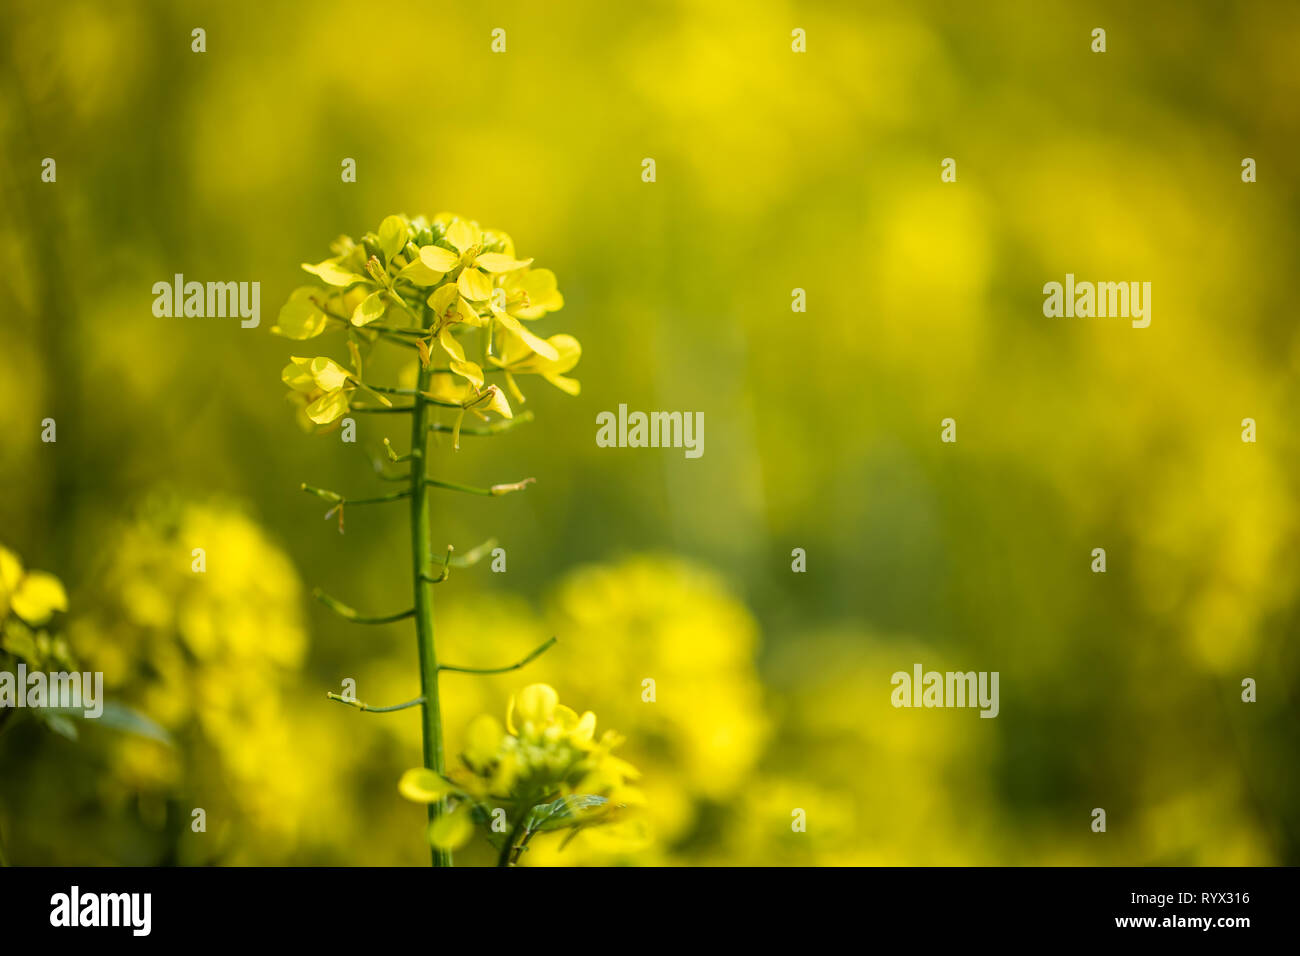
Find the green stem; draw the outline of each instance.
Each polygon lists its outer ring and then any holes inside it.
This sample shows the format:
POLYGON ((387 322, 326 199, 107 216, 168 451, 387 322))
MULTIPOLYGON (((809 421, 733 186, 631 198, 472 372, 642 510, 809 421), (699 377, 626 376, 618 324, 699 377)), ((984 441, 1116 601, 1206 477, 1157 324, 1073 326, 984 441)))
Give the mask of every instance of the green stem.
POLYGON ((364 505, 390 502, 403 499, 412 495, 411 490, 407 490, 390 493, 386 495, 363 498, 346 498, 333 492, 303 483, 300 486, 303 491, 335 504, 352 505, 364 505))
MULTIPOLYGON (((484 436, 496 435, 532 421, 534 417, 530 410, 525 410, 512 419, 505 419, 480 427, 463 427, 458 431, 461 435, 484 436)), ((456 432, 454 426, 441 423, 434 423, 429 426, 432 431, 450 433, 456 432)))
MULTIPOLYGON (((527 819, 527 809, 521 810, 522 815, 511 830, 498 856, 497 867, 510 867, 514 862, 512 858, 517 858, 515 852, 515 846, 520 837, 524 833, 527 819)), ((524 806, 529 805, 525 802, 524 806)))
POLYGON ((522 659, 512 664, 494 668, 487 668, 465 667, 441 664, 439 670, 453 672, 479 674, 499 674, 521 669, 545 652, 557 642, 557 638, 553 636, 535 649, 522 659))
POLYGON ((430 478, 423 480, 426 486, 434 487, 482 496, 499 496, 521 490, 530 484, 535 482, 535 478, 530 477, 517 482, 499 484, 486 488, 472 486, 430 478))
POLYGON ((423 337, 428 333, 424 330, 411 328, 405 328, 383 325, 375 323, 371 323, 363 327, 369 330, 404 336, 423 337))
POLYGON ((527 849, 529 843, 538 830, 528 830, 516 848, 513 858, 512 863, 517 865, 523 854, 527 849))
POLYGON ((380 616, 362 616, 356 610, 325 593, 319 588, 315 588, 312 595, 321 603, 343 618, 358 624, 383 624, 392 623, 415 615, 414 608, 388 615, 380 616))
POLYGON ((383 713, 390 713, 412 708, 425 702, 422 696, 400 704, 381 707, 372 706, 332 692, 327 694, 328 699, 347 705, 364 712, 383 713))
MULTIPOLYGON (((416 394, 412 414, 411 449, 422 452, 411 471, 410 512, 415 616, 421 680, 424 766, 441 776, 446 772, 439 695, 439 666, 434 643, 433 614, 433 562, 431 546, 429 495, 427 486, 428 404, 424 396, 416 394)), ((446 798, 428 805, 428 817, 431 825, 448 810, 446 798)), ((452 866, 451 852, 434 847, 432 851, 433 866, 452 866)), ((423 392, 430 388, 432 372, 422 368, 419 374, 418 391, 423 392)))

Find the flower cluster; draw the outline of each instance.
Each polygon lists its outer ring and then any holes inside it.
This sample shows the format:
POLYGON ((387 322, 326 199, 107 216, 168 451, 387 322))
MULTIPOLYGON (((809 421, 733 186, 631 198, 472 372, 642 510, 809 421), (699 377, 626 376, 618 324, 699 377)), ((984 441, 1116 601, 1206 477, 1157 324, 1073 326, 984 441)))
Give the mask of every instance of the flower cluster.
POLYGON ((461 772, 443 777, 421 767, 406 772, 398 789, 407 798, 424 804, 447 799, 455 805, 432 825, 429 836, 434 845, 453 850, 471 839, 475 823, 494 824, 493 814, 505 811, 505 840, 496 839, 499 828, 489 827, 489 835, 505 862, 514 862, 535 833, 563 829, 576 830, 612 821, 616 811, 643 802, 640 793, 628 783, 639 776, 637 769, 611 752, 623 742, 623 738, 609 729, 596 738, 596 717, 590 710, 581 715, 559 703, 557 692, 547 684, 531 684, 509 701, 505 728, 494 716, 483 714, 473 720, 467 730, 461 772))
POLYGON ((263 860, 290 860, 321 820, 339 828, 338 794, 315 792, 310 775, 327 766, 334 748, 318 716, 299 716, 299 674, 307 653, 300 579, 290 559, 265 530, 236 504, 218 500, 196 501, 162 491, 149 496, 112 528, 114 547, 105 551, 84 589, 81 612, 70 624, 69 637, 89 669, 104 673, 107 695, 149 716, 178 746, 172 747, 149 735, 118 735, 112 741, 111 779, 102 781, 105 792, 137 794, 150 801, 193 800, 214 818, 232 821, 205 841, 190 841, 179 851, 186 862, 240 862, 251 852, 263 860), (205 563, 203 574, 177 555, 190 556, 192 544, 202 543, 205 563))
POLYGON ((567 376, 581 358, 581 345, 572 335, 538 336, 525 325, 561 308, 564 302, 552 270, 532 267, 533 259, 517 259, 512 238, 458 216, 443 213, 430 220, 391 215, 358 242, 344 235, 334 242, 332 258, 302 267, 325 284, 295 289, 271 331, 294 340, 314 339, 332 327, 347 330, 351 370, 326 357, 294 357, 281 374, 309 429, 329 425, 348 413, 357 397, 387 405, 388 400, 362 383, 362 359, 368 348, 380 339, 417 350, 423 367, 445 374, 450 379, 441 392, 452 392, 459 407, 486 419, 489 410, 509 419, 513 411, 502 389, 485 381, 486 374, 502 373, 510 398, 521 404, 525 399, 515 376, 538 375, 570 395, 577 395, 580 383, 567 376), (478 354, 471 358, 465 345, 476 345, 478 354))
MULTIPOLYGON (((55 613, 68 611, 68 603, 64 586, 56 576, 47 572, 25 569, 21 558, 0 544, 0 671, 12 672, 20 660, 31 670, 73 671, 79 668, 68 642, 52 624, 55 613)), ((70 719, 53 708, 43 709, 34 713, 48 728, 70 739, 77 739, 77 729, 70 719)), ((0 708, 0 726, 13 717, 14 711, 0 708)))
POLYGON ((11 612, 28 625, 36 627, 46 624, 55 612, 67 610, 67 597, 62 584, 58 578, 48 572, 25 570, 21 558, 0 545, 0 622, 6 621, 11 612))
POLYGON ((0 662, 7 655, 23 659, 30 667, 41 668, 52 665, 68 668, 72 667, 72 657, 65 639, 50 634, 46 628, 55 613, 67 610, 67 599, 64 587, 58 578, 47 572, 25 569, 20 557, 0 545, 0 662))

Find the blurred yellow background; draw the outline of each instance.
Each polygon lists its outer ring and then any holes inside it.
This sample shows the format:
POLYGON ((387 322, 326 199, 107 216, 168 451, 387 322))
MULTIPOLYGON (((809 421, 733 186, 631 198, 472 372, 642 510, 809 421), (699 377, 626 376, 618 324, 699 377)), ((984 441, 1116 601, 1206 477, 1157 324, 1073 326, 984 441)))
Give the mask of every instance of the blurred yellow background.
POLYGON ((279 307, 340 232, 359 237, 388 214, 454 211, 505 230, 557 275, 567 304, 552 323, 582 339, 581 397, 531 389, 532 425, 440 455, 441 476, 478 485, 537 476, 529 492, 500 499, 435 496, 435 547, 501 540, 509 571, 463 570, 437 590, 437 639, 446 659, 484 667, 512 660, 554 633, 560 644, 520 674, 443 678, 450 750, 469 720, 535 679, 629 738, 621 753, 642 770, 649 840, 629 847, 587 831, 566 848, 538 840, 525 862, 768 864, 1298 864, 1297 682, 1300 354, 1292 289, 1297 253, 1300 8, 1288 3, 652 3, 314 4, 15 1, 0 10, 0 541, 69 585, 68 642, 118 697, 172 732, 176 747, 91 726, 73 743, 28 722, 0 735, 0 833, 13 863, 424 864, 420 808, 397 797, 396 778, 420 758, 417 714, 363 715, 324 699, 352 677, 360 699, 387 705, 420 692, 411 623, 357 629, 308 600, 313 585, 374 614, 410 604, 406 510, 350 511, 344 536, 298 483, 379 494, 373 461, 404 426, 375 415, 360 421, 357 446, 299 431, 278 375, 293 345, 268 333, 279 307), (1000 671, 1001 715, 891 708, 889 676, 919 661, 928 669, 1000 671), (704 412, 706 454, 596 447, 596 414, 619 407, 704 412), (1152 322, 1044 317, 1042 286, 1065 276, 1153 283, 1152 322), (152 286, 179 273, 198 281, 260 281, 261 328, 226 319, 154 317, 152 286), (211 571, 192 575, 190 549, 202 545, 211 571), (208 833, 190 832, 193 807, 207 809, 208 833), (1092 808, 1107 809, 1108 833, 1090 831, 1092 808), (1240 701, 1244 677, 1258 680, 1258 703, 1240 701), (1241 182, 1242 158, 1258 161, 1258 183, 1241 182), (807 573, 791 572, 791 549, 807 549, 807 573), (945 417, 959 427, 955 446, 938 441, 945 417), (43 418, 57 420, 57 444, 40 441, 43 418), (1107 573, 1089 571, 1095 547, 1107 549, 1107 573), (1240 441, 1245 417, 1258 421, 1258 443, 1240 441), (1090 51, 1093 28, 1107 29, 1107 52, 1090 51), (940 182, 943 158, 956 159, 957 182, 940 182), (57 160, 57 182, 41 182, 43 158, 57 160), (807 53, 791 52, 792 29, 806 30, 807 53))

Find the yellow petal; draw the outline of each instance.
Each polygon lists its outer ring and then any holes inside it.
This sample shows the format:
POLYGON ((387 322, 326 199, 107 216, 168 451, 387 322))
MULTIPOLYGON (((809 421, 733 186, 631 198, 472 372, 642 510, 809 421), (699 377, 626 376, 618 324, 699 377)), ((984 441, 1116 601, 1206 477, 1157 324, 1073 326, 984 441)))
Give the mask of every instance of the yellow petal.
POLYGON ((484 381, 483 371, 479 365, 471 361, 452 358, 449 362, 449 366, 454 373, 464 378, 476 388, 482 388, 484 381))
POLYGON ((536 353, 552 360, 558 359, 559 354, 555 347, 529 331, 517 320, 512 316, 505 314, 499 313, 494 317, 502 326, 525 343, 536 353))
POLYGON ((489 299, 492 293, 492 283, 486 274, 476 268, 471 267, 462 270, 458 278, 458 285, 461 295, 472 301, 483 301, 489 299))
POLYGON ((513 309, 514 314, 525 319, 536 319, 551 311, 555 311, 563 306, 563 299, 558 291, 555 274, 550 269, 534 269, 522 274, 512 286, 513 298, 520 293, 527 294, 527 304, 513 309))
POLYGON ((434 312, 436 317, 443 318, 456 300, 458 296, 458 289, 453 282, 439 287, 433 291, 427 299, 427 303, 434 312))
POLYGON ((20 557, 0 545, 0 597, 16 590, 23 576, 23 567, 20 557))
POLYGON ((449 226, 445 237, 459 252, 463 254, 482 243, 482 233, 478 227, 464 219, 458 219, 449 226))
POLYGON ((491 385, 484 391, 483 396, 486 400, 477 406, 474 410, 481 418, 487 418, 482 412, 486 410, 494 411, 509 420, 514 416, 503 392, 496 385, 491 385))
POLYGON ((339 418, 349 410, 349 400, 343 388, 324 394, 306 408, 305 413, 309 419, 317 424, 327 424, 339 418))
POLYGON ((456 313, 456 318, 460 321, 470 326, 479 327, 483 325, 485 321, 479 314, 476 308, 462 296, 458 299, 458 303, 456 313))
POLYGON ((29 624, 40 625, 48 621, 54 612, 67 610, 67 598, 62 584, 54 575, 40 571, 31 571, 24 576, 18 587, 11 595, 10 604, 12 611, 29 624))
POLYGON ((579 380, 561 375, 553 374, 543 374, 545 380, 562 391, 571 396, 579 396, 581 388, 579 380))
POLYGON ((406 222, 401 216, 391 215, 384 219, 380 226, 378 233, 379 244, 387 262, 391 263, 396 254, 402 250, 405 245, 409 234, 406 222))
POLYGON ((431 245, 421 246, 419 253, 420 260, 426 267, 432 271, 444 274, 453 270, 459 263, 459 257, 454 253, 439 246, 431 245))
POLYGON ((427 804, 436 802, 449 793, 451 789, 447 782, 432 770, 425 768, 414 768, 405 772, 399 782, 398 788, 401 795, 410 801, 427 804))
POLYGON ((461 345, 448 328, 444 326, 438 333, 438 337, 439 343, 451 358, 465 361, 465 354, 461 345))
POLYGON ((319 356, 311 360, 310 370, 316 385, 327 391, 331 391, 342 388, 352 377, 351 373, 337 363, 327 357, 319 356))
POLYGON ((585 749, 593 745, 593 741, 596 724, 596 718, 593 712, 587 710, 578 721, 576 726, 569 735, 575 745, 585 749))
POLYGON ((290 339, 304 340, 317 336, 324 331, 328 323, 328 317, 312 299, 324 293, 317 287, 300 287, 294 291, 279 312, 277 324, 271 328, 271 332, 290 339))
POLYGON ((547 724, 555 714, 558 703, 558 693, 548 684, 536 683, 527 686, 520 691, 516 704, 517 711, 521 719, 536 726, 547 724))
POLYGON ((504 732, 499 721, 489 714, 482 714, 472 720, 466 730, 465 757, 476 767, 486 766, 495 760, 504 737, 504 732))
POLYGON ((369 295, 358 304, 351 317, 351 321, 354 326, 365 326, 382 318, 387 308, 386 299, 386 293, 382 291, 377 291, 369 295))
POLYGON ((431 268, 420 258, 415 258, 398 272, 397 278, 407 280, 420 287, 426 287, 434 285, 442 278, 445 273, 431 268))
POLYGON ((531 258, 526 260, 518 260, 510 256, 499 253, 483 253, 476 258, 474 262, 475 266, 490 273, 503 273, 513 271, 527 267, 533 260, 531 258))
POLYGON ((307 357, 291 357, 291 362, 283 368, 281 377, 283 382, 292 389, 303 392, 315 390, 315 381, 310 369, 312 359, 307 357))
POLYGON ((570 371, 577 364, 581 357, 581 344, 576 338, 569 334, 562 333, 549 337, 546 341, 558 352, 555 361, 538 361, 538 371, 545 373, 561 373, 570 371))
POLYGON ((460 403, 464 402, 468 396, 466 385, 446 372, 437 372, 432 377, 429 388, 425 394, 432 398, 460 403))
POLYGON ((365 281, 365 277, 358 275, 343 267, 338 259, 329 259, 317 264, 301 264, 304 270, 316 275, 330 286, 344 287, 356 282, 365 281))
POLYGON ((572 730, 578 725, 579 719, 578 714, 568 706, 560 704, 555 709, 554 718, 560 729, 567 733, 572 730))
POLYGON ((455 850, 467 843, 474 833, 474 826, 468 805, 462 802, 452 811, 434 821, 429 828, 429 839, 434 846, 446 850, 455 850))

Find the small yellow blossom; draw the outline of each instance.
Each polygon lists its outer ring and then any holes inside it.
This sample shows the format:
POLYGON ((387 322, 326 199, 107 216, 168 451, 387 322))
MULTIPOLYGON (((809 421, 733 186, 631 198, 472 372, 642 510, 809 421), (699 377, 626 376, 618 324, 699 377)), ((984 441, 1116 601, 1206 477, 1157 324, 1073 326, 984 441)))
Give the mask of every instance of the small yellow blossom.
POLYGON ((0 545, 0 621, 11 612, 31 626, 39 626, 48 622, 55 612, 67 610, 67 597, 61 581, 53 575, 42 571, 25 571, 20 557, 0 545))
POLYGON ((456 284, 461 295, 470 301, 481 302, 491 297, 493 286, 491 274, 505 273, 527 267, 533 260, 518 260, 506 253, 485 251, 484 233, 477 224, 461 218, 454 218, 447 227, 444 239, 453 249, 438 245, 426 245, 420 248, 420 260, 430 271, 447 275, 459 269, 456 284))
POLYGON ((581 358, 581 346, 577 339, 570 335, 562 333, 548 338, 547 343, 557 355, 554 359, 549 359, 516 340, 506 339, 502 356, 492 355, 489 360, 499 368, 505 370, 507 386, 513 398, 522 404, 525 399, 513 376, 523 374, 537 374, 567 394, 575 396, 580 393, 580 384, 577 379, 567 377, 564 373, 571 371, 581 358))
POLYGON ((291 362, 282 371, 282 380, 295 392, 307 397, 306 416, 314 423, 320 425, 331 423, 349 411, 352 397, 358 389, 384 405, 392 405, 388 399, 366 388, 354 374, 327 357, 319 356, 314 358, 291 357, 291 362))

